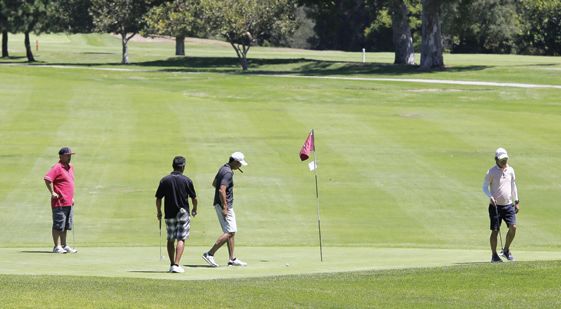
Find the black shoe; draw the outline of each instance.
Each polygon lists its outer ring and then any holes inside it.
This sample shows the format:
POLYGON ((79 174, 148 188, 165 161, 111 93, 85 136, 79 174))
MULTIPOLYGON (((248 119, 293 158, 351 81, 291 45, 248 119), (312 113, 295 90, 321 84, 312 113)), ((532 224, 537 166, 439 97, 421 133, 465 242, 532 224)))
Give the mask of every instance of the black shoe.
POLYGON ((501 258, 500 258, 498 254, 493 254, 492 256, 491 263, 499 263, 503 262, 501 258))
POLYGON ((513 261, 514 261, 514 258, 510 251, 511 250, 507 250, 503 252, 503 255, 508 259, 506 260, 513 261))

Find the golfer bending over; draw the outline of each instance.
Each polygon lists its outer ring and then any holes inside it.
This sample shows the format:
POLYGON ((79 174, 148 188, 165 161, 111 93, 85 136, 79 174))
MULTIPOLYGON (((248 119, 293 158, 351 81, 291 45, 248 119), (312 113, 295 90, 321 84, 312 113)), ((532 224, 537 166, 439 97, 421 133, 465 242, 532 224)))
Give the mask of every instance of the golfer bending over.
POLYGON ((234 196, 233 191, 234 184, 233 179, 233 170, 238 169, 243 173, 240 168, 243 164, 246 167, 247 163, 244 159, 243 153, 239 152, 234 152, 230 157, 228 162, 221 167, 216 175, 212 185, 215 189, 214 201, 214 205, 223 233, 217 240, 211 249, 203 254, 203 258, 210 266, 215 267, 219 266, 214 259, 215 252, 225 243, 227 243, 229 255, 228 266, 246 266, 246 263, 236 258, 234 254, 235 234, 237 230, 235 213, 233 207, 234 196))
POLYGON ((504 148, 497 148, 495 155, 495 159, 496 165, 492 167, 488 170, 483 183, 483 192, 488 196, 490 201, 488 211, 489 213, 491 233, 490 238, 490 244, 492 252, 491 263, 502 262, 496 250, 497 244, 497 236, 500 231, 501 220, 505 221, 509 229, 506 238, 503 251, 504 255, 508 260, 513 261, 514 259, 509 249, 516 233, 516 215, 519 210, 519 202, 514 170, 507 162, 509 158, 507 152, 504 148))
POLYGON ((186 159, 181 156, 176 156, 173 160, 172 166, 174 171, 169 175, 163 177, 160 182, 155 195, 156 199, 157 218, 161 221, 162 215, 161 206, 162 198, 164 198, 165 221, 167 232, 167 249, 170 262, 170 267, 169 272, 176 273, 181 273, 185 270, 180 266, 180 261, 184 251, 184 240, 189 238, 190 228, 190 216, 188 198, 191 198, 193 206, 191 213, 194 218, 197 213, 197 201, 196 194, 193 183, 190 178, 183 175, 186 164, 186 159), (177 247, 175 247, 175 240, 177 240, 177 247))

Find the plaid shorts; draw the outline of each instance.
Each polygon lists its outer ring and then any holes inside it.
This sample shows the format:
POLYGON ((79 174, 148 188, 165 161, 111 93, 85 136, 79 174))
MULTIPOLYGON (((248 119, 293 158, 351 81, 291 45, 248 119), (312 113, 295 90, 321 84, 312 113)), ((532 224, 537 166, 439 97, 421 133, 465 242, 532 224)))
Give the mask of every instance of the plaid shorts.
POLYGON ((165 219, 166 226, 167 232, 167 240, 184 240, 189 238, 190 230, 190 218, 188 213, 183 213, 179 212, 175 218, 165 219))

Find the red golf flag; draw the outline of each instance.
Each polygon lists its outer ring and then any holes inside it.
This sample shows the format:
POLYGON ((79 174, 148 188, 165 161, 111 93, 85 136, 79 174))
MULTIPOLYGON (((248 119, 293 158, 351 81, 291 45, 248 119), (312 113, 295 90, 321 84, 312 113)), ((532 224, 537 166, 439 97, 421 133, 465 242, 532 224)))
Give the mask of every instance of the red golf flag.
POLYGON ((304 161, 308 159, 311 152, 315 150, 313 129, 309 134, 307 138, 300 151, 300 158, 303 162, 304 161))

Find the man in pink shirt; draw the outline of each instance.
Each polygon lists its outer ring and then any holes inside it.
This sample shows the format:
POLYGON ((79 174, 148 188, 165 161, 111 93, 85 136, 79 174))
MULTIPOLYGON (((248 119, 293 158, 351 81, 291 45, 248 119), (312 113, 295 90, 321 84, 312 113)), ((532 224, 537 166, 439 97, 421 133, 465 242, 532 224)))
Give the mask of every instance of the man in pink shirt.
POLYGON ((491 262, 503 262, 496 251, 497 243, 497 239, 502 219, 506 224, 509 230, 508 231, 503 251, 504 256, 510 261, 514 260, 509 248, 516 234, 516 215, 519 210, 519 200, 514 169, 508 163, 508 152, 503 148, 497 148, 495 155, 495 165, 488 170, 485 177, 483 185, 483 192, 489 197, 489 206, 488 211, 489 213, 491 233, 490 238, 490 244, 492 252, 492 257, 491 262))
POLYGON ((69 147, 64 147, 59 150, 59 162, 54 165, 47 173, 44 177, 45 184, 51 196, 51 203, 53 223, 52 228, 52 235, 54 244, 53 253, 78 253, 76 250, 67 245, 67 230, 72 230, 73 222, 74 190, 74 171, 73 167, 70 163, 73 152, 69 147))

